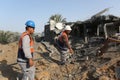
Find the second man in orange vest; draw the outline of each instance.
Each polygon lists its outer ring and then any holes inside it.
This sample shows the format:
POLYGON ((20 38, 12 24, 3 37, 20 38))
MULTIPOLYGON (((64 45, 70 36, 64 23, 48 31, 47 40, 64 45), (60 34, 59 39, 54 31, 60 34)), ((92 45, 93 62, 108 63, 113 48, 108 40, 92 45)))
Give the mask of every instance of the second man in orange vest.
POLYGON ((60 32, 62 33, 58 36, 57 45, 61 53, 61 63, 62 65, 66 63, 68 58, 69 58, 70 53, 69 55, 70 52, 72 54, 73 53, 73 49, 71 47, 69 43, 68 36, 72 29, 71 28, 68 24, 67 27, 66 25, 63 32, 60 32))

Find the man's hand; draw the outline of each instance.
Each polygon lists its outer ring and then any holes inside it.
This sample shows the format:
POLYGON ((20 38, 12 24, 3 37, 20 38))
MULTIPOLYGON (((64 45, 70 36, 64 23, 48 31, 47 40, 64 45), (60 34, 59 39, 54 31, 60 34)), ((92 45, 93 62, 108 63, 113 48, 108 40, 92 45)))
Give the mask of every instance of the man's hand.
POLYGON ((30 57, 29 62, 30 67, 32 67, 34 64, 34 62, 32 58, 31 59, 30 57))
POLYGON ((72 48, 70 48, 69 51, 72 55, 74 52, 72 48))

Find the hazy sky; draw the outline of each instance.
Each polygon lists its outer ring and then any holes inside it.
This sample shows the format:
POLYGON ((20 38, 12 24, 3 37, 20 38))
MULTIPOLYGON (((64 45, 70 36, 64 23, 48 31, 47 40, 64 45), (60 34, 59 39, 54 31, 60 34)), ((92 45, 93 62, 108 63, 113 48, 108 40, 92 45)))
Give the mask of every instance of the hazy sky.
POLYGON ((85 20, 89 18, 93 15, 102 10, 110 7, 110 10, 104 14, 107 14, 105 15, 112 14, 118 16, 120 16, 120 0, 1 0, 0 3, 0 30, 9 30, 15 32, 21 32, 25 31, 25 23, 27 20, 31 20, 35 21, 36 27, 35 31, 38 32, 42 32, 44 30, 44 26, 48 21, 51 15, 57 14, 61 14, 68 22, 72 21, 85 20))

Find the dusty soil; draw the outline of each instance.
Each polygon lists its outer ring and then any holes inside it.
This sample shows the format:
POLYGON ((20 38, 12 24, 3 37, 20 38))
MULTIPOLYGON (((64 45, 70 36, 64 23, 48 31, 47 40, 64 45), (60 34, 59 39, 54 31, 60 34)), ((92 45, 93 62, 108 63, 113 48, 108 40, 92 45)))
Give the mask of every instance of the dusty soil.
MULTIPOLYGON (((15 80, 18 78, 16 77, 21 77, 21 70, 19 66, 19 64, 18 66, 16 59, 17 61, 17 54, 18 46, 18 42, 13 42, 15 43, 5 44, 6 45, 0 44, 0 80, 15 80)), ((40 58, 40 55, 39 55, 35 53, 35 59, 40 58)), ((39 46, 38 49, 39 51, 39 46)), ((35 63, 36 65, 36 60, 35 63)))
MULTIPOLYGON (((59 65, 59 61, 60 61, 58 56, 55 57, 55 55, 52 57, 49 56, 49 52, 46 50, 45 46, 40 43, 35 43, 35 55, 34 59, 36 59, 35 63, 36 69, 36 78, 39 80, 115 80, 115 72, 116 62, 120 60, 120 56, 119 52, 111 52, 107 53, 101 57, 91 57, 91 59, 86 61, 80 61, 76 62, 73 64, 59 65)), ((21 77, 21 70, 19 66, 16 62, 17 56, 18 42, 13 42, 15 43, 5 44, 7 45, 0 44, 0 80, 16 80, 21 77)))

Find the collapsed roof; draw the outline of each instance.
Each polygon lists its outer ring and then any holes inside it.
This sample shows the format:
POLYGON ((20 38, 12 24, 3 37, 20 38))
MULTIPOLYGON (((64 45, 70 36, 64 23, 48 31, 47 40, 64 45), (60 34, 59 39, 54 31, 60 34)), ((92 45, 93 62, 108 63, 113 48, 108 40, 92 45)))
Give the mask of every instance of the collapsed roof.
MULTIPOLYGON (((108 33, 112 31, 113 32, 112 34, 120 32, 119 25, 120 27, 120 18, 116 16, 112 15, 102 15, 103 13, 109 10, 109 8, 107 8, 103 10, 92 16, 91 18, 84 21, 69 22, 63 23, 66 25, 71 25, 72 29, 71 36, 74 37, 78 37, 82 39, 84 39, 85 42, 88 42, 88 39, 91 37, 96 36, 108 38, 107 37, 112 35, 109 34, 108 33), (107 27, 107 31, 106 29, 107 27)), ((53 30, 50 29, 50 24, 46 25, 45 26, 45 32, 44 30, 45 34, 45 40, 50 41, 54 41, 50 39, 52 39, 58 35, 62 30, 60 27, 60 30, 54 26, 56 28, 53 30)), ((62 28, 64 26, 63 24, 62 28)))

